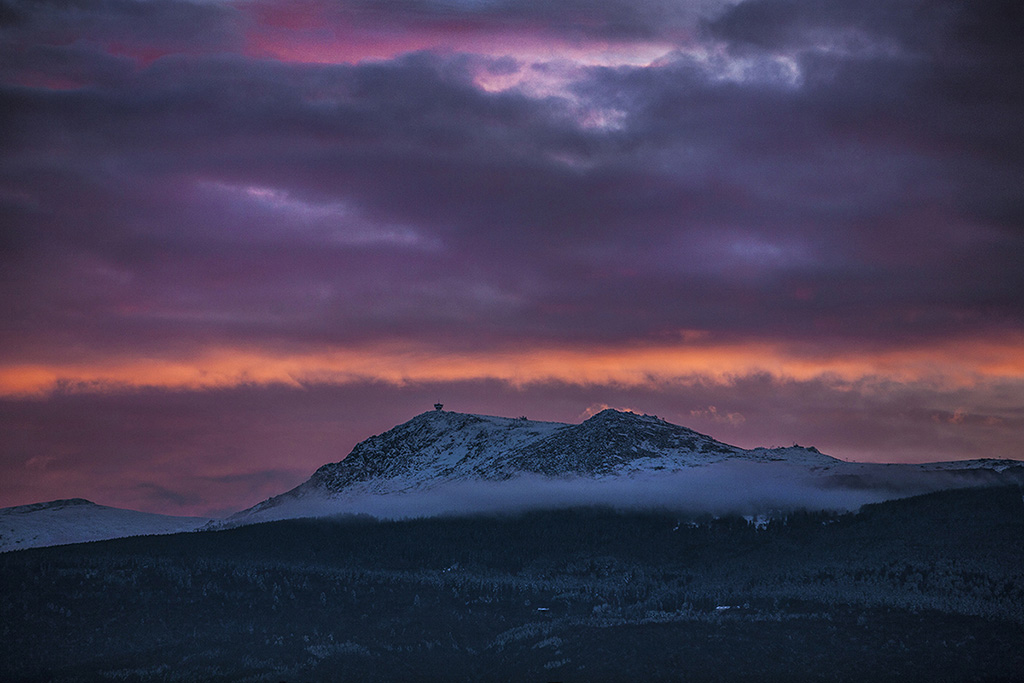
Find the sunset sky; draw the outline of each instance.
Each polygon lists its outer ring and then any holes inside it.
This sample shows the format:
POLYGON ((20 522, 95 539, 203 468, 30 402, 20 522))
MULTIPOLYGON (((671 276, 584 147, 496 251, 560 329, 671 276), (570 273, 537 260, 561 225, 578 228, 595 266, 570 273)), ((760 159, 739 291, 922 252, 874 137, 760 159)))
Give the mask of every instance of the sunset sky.
POLYGON ((341 459, 355 443, 443 402, 449 410, 578 422, 606 406, 654 414, 740 446, 808 444, 844 460, 915 462, 975 458, 1024 458, 1024 13, 1019 0, 125 0, 0 0, 0 507, 70 497, 154 512, 208 515, 235 511, 298 484, 320 465, 341 459))

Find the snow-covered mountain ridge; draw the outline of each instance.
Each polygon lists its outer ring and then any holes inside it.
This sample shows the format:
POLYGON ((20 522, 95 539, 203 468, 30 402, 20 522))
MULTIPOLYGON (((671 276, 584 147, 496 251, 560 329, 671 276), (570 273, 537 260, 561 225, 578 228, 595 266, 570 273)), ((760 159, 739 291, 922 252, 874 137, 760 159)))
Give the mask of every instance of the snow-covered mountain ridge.
POLYGON ((813 468, 827 468, 841 461, 804 447, 743 449, 653 416, 605 409, 580 424, 571 424, 469 414, 437 410, 423 413, 406 422, 357 444, 343 460, 320 467, 307 481, 289 492, 272 498, 240 514, 246 516, 310 496, 327 496, 398 493, 425 490, 444 484, 469 480, 500 481, 519 476, 607 478, 676 471, 732 460, 755 462, 787 462, 813 468))
POLYGON ((656 417, 606 409, 578 425, 436 411, 424 413, 378 436, 360 442, 344 460, 319 467, 309 481, 309 485, 337 492, 359 483, 366 483, 376 490, 395 490, 391 483, 402 480, 404 488, 432 485, 442 478, 448 480, 467 478, 502 479, 524 473, 552 476, 601 476, 699 466, 734 458, 754 460, 798 460, 806 464, 829 465, 837 460, 808 448, 744 450, 656 417))
POLYGON ((175 533, 197 529, 210 521, 204 518, 179 517, 148 513, 99 505, 80 497, 18 506, 0 509, 0 552, 30 548, 110 539, 129 536, 175 533))
POLYGON ((810 493, 809 503, 854 508, 866 502, 950 487, 1024 481, 1024 464, 1016 461, 979 460, 919 465, 890 465, 845 462, 804 446, 744 449, 653 416, 606 409, 577 425, 436 410, 424 413, 356 445, 343 460, 323 465, 302 485, 228 518, 226 526, 283 518, 360 511, 390 515, 430 514, 437 510, 477 510, 504 509, 494 500, 515 498, 526 506, 575 503, 615 504, 625 499, 664 505, 700 498, 700 505, 709 505, 713 497, 731 501, 745 500, 762 507, 792 502, 810 493), (857 493, 829 500, 818 495, 823 491, 857 493))

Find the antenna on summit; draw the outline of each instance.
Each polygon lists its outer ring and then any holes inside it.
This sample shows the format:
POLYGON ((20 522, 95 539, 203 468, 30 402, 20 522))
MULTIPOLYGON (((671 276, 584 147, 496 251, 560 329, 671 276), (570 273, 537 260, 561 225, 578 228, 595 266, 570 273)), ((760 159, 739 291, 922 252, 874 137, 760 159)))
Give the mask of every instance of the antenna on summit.
POLYGON ((434 404, 434 407, 435 411, 442 411, 443 407, 442 403, 439 402, 434 404))

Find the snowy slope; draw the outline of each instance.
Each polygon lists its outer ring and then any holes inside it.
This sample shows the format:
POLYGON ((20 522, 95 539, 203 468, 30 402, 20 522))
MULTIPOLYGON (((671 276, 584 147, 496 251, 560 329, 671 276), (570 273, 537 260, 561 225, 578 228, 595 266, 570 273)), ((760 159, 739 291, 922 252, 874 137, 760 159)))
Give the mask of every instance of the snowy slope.
POLYGON ((333 491, 340 491, 354 484, 363 483, 365 490, 392 491, 422 487, 443 479, 454 480, 469 478, 502 478, 508 473, 504 465, 509 454, 516 453, 537 442, 548 440, 570 426, 565 424, 437 411, 422 414, 380 435, 363 441, 341 462, 324 465, 311 477, 310 485, 333 491))
POLYGON ((528 472, 554 476, 578 475, 593 476, 609 475, 613 476, 648 471, 674 470, 679 468, 706 465, 726 459, 746 457, 747 451, 717 441, 687 428, 669 423, 655 416, 641 415, 607 409, 578 425, 567 425, 544 439, 536 440, 502 456, 504 470, 511 472, 528 472))
POLYGON ((519 450, 536 441, 547 438, 569 426, 562 423, 532 421, 523 419, 474 415, 432 410, 357 444, 344 460, 322 466, 302 485, 233 516, 236 521, 274 519, 320 513, 322 500, 344 492, 348 495, 381 494, 415 491, 450 482, 471 479, 501 479, 510 476, 502 464, 503 454, 519 450))
POLYGON ((175 517, 104 506, 82 499, 66 499, 0 509, 0 552, 29 548, 101 540, 139 535, 167 534, 194 530, 207 523, 209 519, 186 517, 175 517))

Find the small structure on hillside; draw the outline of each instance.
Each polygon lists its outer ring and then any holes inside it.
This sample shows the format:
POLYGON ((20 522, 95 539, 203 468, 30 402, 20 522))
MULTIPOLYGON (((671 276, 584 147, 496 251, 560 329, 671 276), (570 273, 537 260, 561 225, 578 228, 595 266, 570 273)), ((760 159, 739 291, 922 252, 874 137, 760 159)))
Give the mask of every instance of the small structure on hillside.
POLYGON ((434 404, 434 407, 435 411, 441 411, 443 408, 443 404, 439 402, 434 404))

